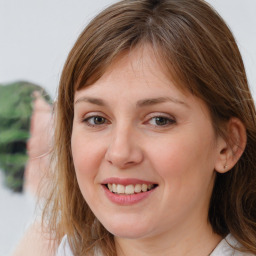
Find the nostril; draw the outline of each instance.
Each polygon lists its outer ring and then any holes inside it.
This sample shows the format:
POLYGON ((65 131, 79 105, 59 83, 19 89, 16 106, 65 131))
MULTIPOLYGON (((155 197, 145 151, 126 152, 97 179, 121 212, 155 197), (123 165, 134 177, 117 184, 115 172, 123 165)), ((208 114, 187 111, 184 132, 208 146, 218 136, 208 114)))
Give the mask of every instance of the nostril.
POLYGON ((135 163, 132 161, 128 161, 130 162, 125 163, 126 167, 128 165, 133 165, 135 163))

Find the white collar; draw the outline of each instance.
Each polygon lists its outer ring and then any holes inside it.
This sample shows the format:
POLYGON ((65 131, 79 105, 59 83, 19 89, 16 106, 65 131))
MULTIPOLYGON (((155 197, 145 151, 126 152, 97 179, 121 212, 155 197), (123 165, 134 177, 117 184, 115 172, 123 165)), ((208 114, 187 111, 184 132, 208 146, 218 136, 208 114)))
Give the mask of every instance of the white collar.
POLYGON ((253 254, 249 253, 241 252, 233 248, 233 247, 237 248, 241 248, 241 245, 230 233, 227 237, 222 240, 221 241, 210 255, 211 256, 253 256, 253 254))
MULTIPOLYGON (((241 247, 241 246, 237 240, 230 234, 227 237, 222 240, 221 241, 210 255, 211 256, 256 256, 250 253, 246 253, 235 250, 232 246, 236 247, 237 248, 241 247)), ((69 245, 67 238, 67 236, 64 236, 58 249, 56 256, 74 256, 69 245)))

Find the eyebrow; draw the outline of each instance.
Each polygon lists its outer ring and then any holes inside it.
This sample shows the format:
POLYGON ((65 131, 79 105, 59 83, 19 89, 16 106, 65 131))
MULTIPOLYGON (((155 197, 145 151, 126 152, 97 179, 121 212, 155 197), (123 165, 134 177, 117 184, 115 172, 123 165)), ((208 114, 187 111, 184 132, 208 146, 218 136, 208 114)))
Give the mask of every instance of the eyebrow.
POLYGON ((151 98, 147 99, 139 100, 136 105, 139 107, 149 106, 158 104, 167 102, 171 102, 176 104, 180 104, 185 106, 188 107, 188 105, 184 102, 175 98, 171 97, 160 97, 156 98, 151 98))
MULTIPOLYGON (((171 97, 160 97, 156 98, 151 98, 139 100, 136 104, 136 107, 143 107, 150 106, 158 104, 167 102, 171 102, 176 104, 180 104, 185 106, 188 107, 188 105, 184 102, 175 98, 171 97)), ((75 104, 82 102, 86 102, 97 105, 102 106, 107 106, 108 104, 103 100, 98 98, 86 97, 81 97, 75 101, 75 104)))
POLYGON ((78 99, 75 101, 75 104, 82 102, 86 102, 97 105, 101 106, 105 106, 107 105, 102 99, 96 98, 86 97, 82 97, 78 99))

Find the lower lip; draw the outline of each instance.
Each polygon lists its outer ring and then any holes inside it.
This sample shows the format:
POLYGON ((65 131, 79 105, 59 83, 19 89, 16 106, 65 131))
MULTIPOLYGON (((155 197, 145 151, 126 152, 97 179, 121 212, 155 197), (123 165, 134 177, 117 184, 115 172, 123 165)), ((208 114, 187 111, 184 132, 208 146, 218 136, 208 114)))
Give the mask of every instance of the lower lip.
POLYGON ((132 205, 138 203, 147 198, 155 191, 155 188, 149 191, 135 194, 129 195, 117 194, 110 192, 108 188, 107 189, 105 185, 102 185, 103 188, 105 193, 109 200, 116 204, 121 205, 132 205))

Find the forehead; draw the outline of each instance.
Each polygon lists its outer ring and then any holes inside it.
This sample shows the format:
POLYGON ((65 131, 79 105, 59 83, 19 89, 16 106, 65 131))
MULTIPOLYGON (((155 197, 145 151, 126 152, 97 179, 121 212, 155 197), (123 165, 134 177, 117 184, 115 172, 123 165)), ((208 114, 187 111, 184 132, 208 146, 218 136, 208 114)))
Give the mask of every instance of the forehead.
POLYGON ((176 103, 180 106, 190 106, 208 114, 206 105, 198 98, 192 95, 190 92, 182 90, 168 74, 165 68, 157 58, 152 48, 138 48, 125 54, 121 55, 113 62, 99 79, 80 90, 75 93, 74 103, 81 102, 89 102, 100 105, 113 106, 120 108, 127 106, 133 106, 148 105, 169 101, 176 103))
POLYGON ((120 83, 126 79, 124 78, 129 78, 129 80, 139 80, 150 83, 149 79, 150 80, 157 80, 164 82, 168 84, 172 84, 179 90, 184 94, 190 94, 189 91, 184 84, 177 77, 174 71, 171 67, 171 63, 168 65, 163 57, 164 54, 158 48, 154 48, 149 44, 142 44, 137 46, 131 50, 124 51, 117 55, 105 69, 104 64, 87 80, 85 84, 79 85, 77 91, 94 86, 102 85, 103 79, 105 85, 107 80, 114 79, 120 80, 120 83))

